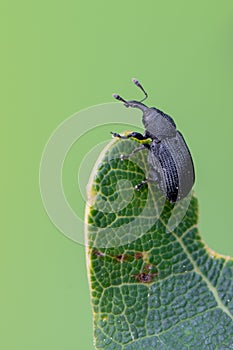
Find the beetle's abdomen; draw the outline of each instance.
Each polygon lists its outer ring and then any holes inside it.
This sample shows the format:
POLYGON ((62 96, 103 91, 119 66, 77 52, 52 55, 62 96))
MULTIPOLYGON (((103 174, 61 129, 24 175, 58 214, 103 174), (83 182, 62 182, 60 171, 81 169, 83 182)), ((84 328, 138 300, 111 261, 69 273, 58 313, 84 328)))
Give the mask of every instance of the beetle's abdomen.
POLYGON ((152 140, 149 155, 149 161, 151 168, 151 172, 155 171, 159 174, 158 184, 160 189, 171 203, 186 197, 192 188, 195 179, 194 170, 192 159, 187 146, 180 132, 177 132, 176 137, 162 140, 159 144, 152 140))
POLYGON ((169 201, 174 202, 177 200, 178 195, 179 183, 179 179, 176 162, 175 161, 170 152, 167 148, 162 145, 161 144, 159 156, 159 161, 161 165, 163 173, 163 181, 165 182, 166 188, 166 197, 167 197, 169 201))

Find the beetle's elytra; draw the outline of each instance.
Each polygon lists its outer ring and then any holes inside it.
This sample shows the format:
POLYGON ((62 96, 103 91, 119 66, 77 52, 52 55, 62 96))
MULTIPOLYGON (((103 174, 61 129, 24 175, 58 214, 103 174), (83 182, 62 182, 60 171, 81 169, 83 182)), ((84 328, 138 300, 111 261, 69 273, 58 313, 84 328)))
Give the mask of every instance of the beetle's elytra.
POLYGON ((192 189, 195 179, 195 175, 193 163, 191 155, 187 145, 181 133, 176 129, 176 125, 171 117, 155 107, 148 107, 142 103, 148 96, 142 85, 136 79, 132 79, 134 83, 144 92, 145 96, 141 101, 127 101, 115 93, 113 97, 118 100, 123 102, 126 107, 138 108, 143 112, 142 121, 145 127, 144 135, 136 132, 129 133, 127 136, 123 136, 117 133, 112 133, 114 137, 125 138, 135 138, 141 141, 151 139, 150 143, 147 142, 137 149, 135 151, 140 150, 145 147, 149 149, 148 160, 150 167, 149 177, 136 186, 138 190, 144 184, 149 181, 153 181, 157 182, 158 186, 161 191, 170 202, 176 202, 186 197, 192 189))

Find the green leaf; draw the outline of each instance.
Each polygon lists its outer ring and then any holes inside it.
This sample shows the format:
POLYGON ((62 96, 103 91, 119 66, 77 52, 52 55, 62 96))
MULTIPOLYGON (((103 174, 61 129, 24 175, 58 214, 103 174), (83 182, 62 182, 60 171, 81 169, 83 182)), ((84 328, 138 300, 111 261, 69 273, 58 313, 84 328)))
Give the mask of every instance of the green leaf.
POLYGON ((129 159, 121 159, 121 155, 129 154, 138 146, 138 142, 130 140, 114 140, 104 151, 97 163, 90 180, 88 188, 88 199, 86 211, 86 224, 87 262, 93 312, 94 334, 96 349, 120 350, 153 349, 194 349, 233 349, 233 259, 221 256, 209 249, 202 240, 197 228, 198 210, 197 198, 193 195, 175 205, 164 200, 154 183, 149 183, 137 191, 134 187, 143 180, 148 173, 147 150, 139 152, 129 159))

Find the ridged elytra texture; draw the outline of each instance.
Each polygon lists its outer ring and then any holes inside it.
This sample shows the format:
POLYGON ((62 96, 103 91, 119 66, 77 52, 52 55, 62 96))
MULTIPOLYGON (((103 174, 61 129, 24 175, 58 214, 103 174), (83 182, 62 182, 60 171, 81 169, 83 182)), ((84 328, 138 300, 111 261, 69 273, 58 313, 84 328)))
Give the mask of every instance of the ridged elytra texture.
MULTIPOLYGON (((174 205, 166 201, 162 212, 155 223, 151 222, 150 228, 136 238, 130 236, 128 243, 120 245, 127 241, 124 234, 119 230, 120 239, 113 236, 119 227, 132 223, 142 213, 150 195, 155 206, 160 199, 155 189, 151 192, 147 185, 139 191, 134 191, 129 195, 130 188, 123 188, 123 195, 118 202, 118 210, 114 205, 119 197, 117 183, 124 180, 132 183, 133 187, 142 181, 147 171, 147 156, 146 151, 137 154, 137 161, 128 160, 120 161, 119 154, 129 152, 128 147, 136 147, 132 141, 120 140, 110 144, 103 155, 88 188, 90 206, 87 206, 86 220, 89 224, 85 240, 90 244, 87 248, 87 260, 92 304, 95 345, 96 349, 120 350, 159 349, 184 350, 233 349, 233 262, 231 258, 221 256, 207 248, 201 238, 197 228, 198 210, 197 200, 193 195, 187 211, 181 222, 171 231, 167 229, 174 205), (123 202, 124 195, 130 199, 128 204, 123 202), (107 234, 101 236, 102 231, 107 234)), ((176 210, 179 215, 179 205, 176 210)))

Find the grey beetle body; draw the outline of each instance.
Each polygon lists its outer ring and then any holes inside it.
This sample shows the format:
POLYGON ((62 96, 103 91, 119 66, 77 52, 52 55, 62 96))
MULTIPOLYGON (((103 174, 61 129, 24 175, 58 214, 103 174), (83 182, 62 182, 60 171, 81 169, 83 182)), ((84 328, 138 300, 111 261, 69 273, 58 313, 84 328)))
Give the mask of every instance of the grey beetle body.
MULTIPOLYGON (((145 183, 149 181, 156 181, 160 190, 170 202, 176 202, 186 197, 192 189, 195 179, 195 173, 192 158, 188 148, 182 135, 176 128, 176 126, 172 118, 163 112, 156 108, 150 108, 138 101, 126 101, 118 95, 114 95, 115 98, 123 102, 126 107, 137 108, 143 111, 143 115, 142 120, 145 127, 145 135, 133 132, 125 137, 113 132, 113 136, 123 138, 128 138, 133 137, 139 140, 144 140, 151 139, 151 143, 143 144, 149 150, 148 161, 150 166, 149 179, 147 179, 137 186, 137 190, 145 183)), ((141 85, 136 79, 132 81, 144 92, 147 98, 147 94, 141 85)))
POLYGON ((148 159, 150 166, 151 164, 150 177, 153 179, 159 173, 158 186, 170 202, 175 202, 186 197, 189 193, 194 183, 194 171, 192 159, 186 144, 181 133, 178 130, 175 137, 163 139, 162 141, 158 143, 153 140, 150 145, 148 159), (161 167, 158 169, 156 165, 158 161, 161 167), (162 169, 162 173, 158 170, 162 169))

